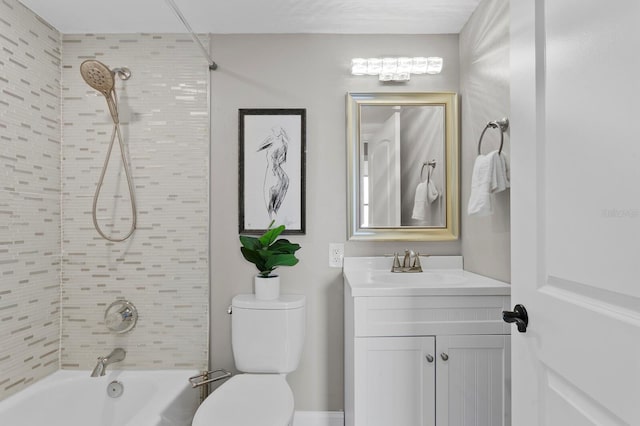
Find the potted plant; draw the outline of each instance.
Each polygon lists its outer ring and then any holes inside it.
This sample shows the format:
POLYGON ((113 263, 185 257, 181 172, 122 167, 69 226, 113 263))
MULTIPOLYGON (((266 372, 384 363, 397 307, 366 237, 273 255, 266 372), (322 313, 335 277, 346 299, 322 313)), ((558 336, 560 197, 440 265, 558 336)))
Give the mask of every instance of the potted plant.
POLYGON ((295 252, 301 248, 299 244, 291 242, 285 239, 276 239, 285 229, 284 225, 272 228, 275 221, 272 221, 268 228, 262 236, 256 237, 240 235, 239 238, 242 245, 241 252, 245 259, 255 265, 259 272, 255 279, 255 292, 256 298, 266 300, 276 299, 279 297, 280 277, 272 273, 278 266, 292 266, 298 263, 299 259, 295 257, 295 252))

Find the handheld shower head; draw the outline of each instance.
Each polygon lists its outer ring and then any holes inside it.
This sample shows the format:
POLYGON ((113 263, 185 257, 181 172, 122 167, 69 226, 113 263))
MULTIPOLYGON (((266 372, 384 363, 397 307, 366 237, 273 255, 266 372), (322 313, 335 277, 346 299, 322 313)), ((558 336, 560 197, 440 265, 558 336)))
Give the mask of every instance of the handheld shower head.
POLYGON ((91 87, 104 95, 105 97, 114 123, 119 123, 117 105, 115 99, 115 78, 116 72, 124 81, 130 77, 130 71, 125 68, 118 68, 114 70, 110 70, 106 65, 99 61, 95 60, 85 60, 80 66, 80 71, 81 75, 87 84, 91 87))
POLYGON ((111 69, 100 61, 94 60, 86 60, 80 64, 80 72, 82 77, 89 86, 99 92, 105 97, 113 122, 113 130, 106 157, 96 189, 93 200, 92 217, 94 226, 99 234, 108 241, 117 242, 123 241, 130 237, 136 229, 137 217, 137 211, 135 205, 134 187, 131 178, 129 167, 125 154, 124 144, 121 133, 118 114, 117 97, 115 90, 115 77, 117 76, 122 80, 126 80, 131 77, 131 73, 129 69, 124 67, 111 69), (100 228, 97 217, 97 204, 104 178, 109 162, 114 142, 117 137, 120 147, 120 151, 128 186, 130 196, 132 216, 132 220, 131 227, 127 235, 122 238, 118 238, 107 236, 100 228))
POLYGON ((96 60, 85 60, 80 66, 80 71, 81 75, 87 84, 94 89, 102 93, 106 97, 110 96, 111 92, 113 91, 115 84, 115 78, 114 80, 115 73, 109 69, 106 65, 96 60))

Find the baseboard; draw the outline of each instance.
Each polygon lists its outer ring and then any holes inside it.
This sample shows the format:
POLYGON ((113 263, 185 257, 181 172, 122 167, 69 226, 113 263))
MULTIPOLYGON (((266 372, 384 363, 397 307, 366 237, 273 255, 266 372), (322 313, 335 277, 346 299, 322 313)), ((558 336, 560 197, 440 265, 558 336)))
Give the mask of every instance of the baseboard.
POLYGON ((296 411, 294 414, 294 419, 293 426, 344 426, 344 412, 324 412, 302 411, 296 411))

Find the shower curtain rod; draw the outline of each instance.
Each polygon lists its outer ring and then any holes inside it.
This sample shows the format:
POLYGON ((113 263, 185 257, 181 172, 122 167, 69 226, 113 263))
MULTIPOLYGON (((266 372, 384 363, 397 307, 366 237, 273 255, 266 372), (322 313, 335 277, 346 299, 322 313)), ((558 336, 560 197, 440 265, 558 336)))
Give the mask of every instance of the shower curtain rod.
POLYGON ((194 32, 184 16, 181 12, 178 7, 173 0, 165 0, 166 2, 172 9, 178 18, 183 24, 191 36, 194 41, 198 45, 209 64, 209 70, 216 70, 218 66, 212 59, 209 54, 209 53, 201 41, 198 37, 194 32))

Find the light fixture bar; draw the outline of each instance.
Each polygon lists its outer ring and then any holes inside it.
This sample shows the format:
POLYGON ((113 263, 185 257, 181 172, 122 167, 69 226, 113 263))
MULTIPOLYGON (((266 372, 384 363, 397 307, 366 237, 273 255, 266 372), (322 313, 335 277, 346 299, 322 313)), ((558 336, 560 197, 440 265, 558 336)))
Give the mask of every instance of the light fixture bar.
POLYGON ((444 60, 440 57, 386 57, 382 58, 352 58, 351 69, 352 75, 377 75, 381 81, 406 81, 410 80, 411 74, 439 74, 442 70, 444 60))

